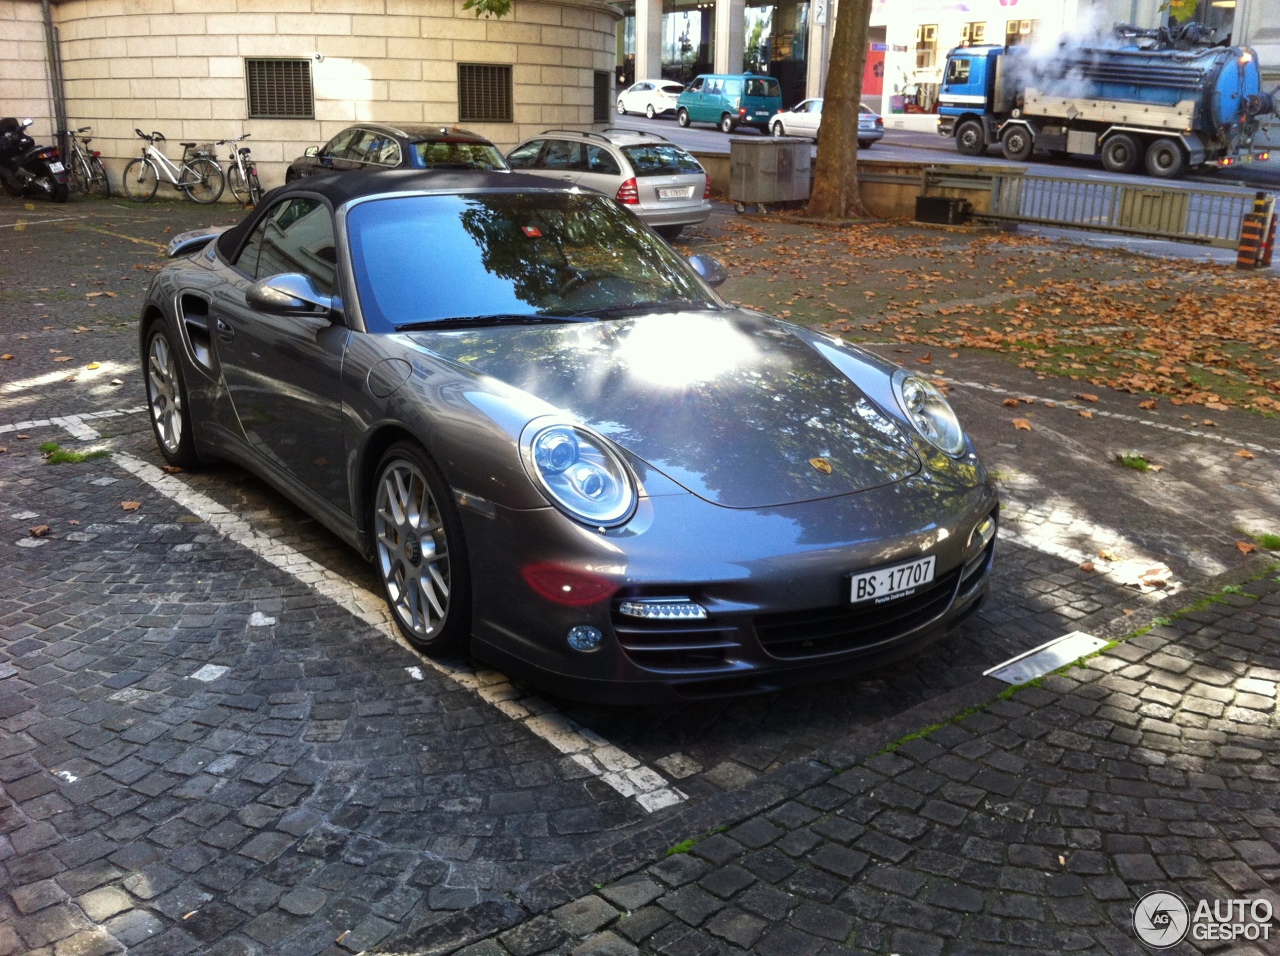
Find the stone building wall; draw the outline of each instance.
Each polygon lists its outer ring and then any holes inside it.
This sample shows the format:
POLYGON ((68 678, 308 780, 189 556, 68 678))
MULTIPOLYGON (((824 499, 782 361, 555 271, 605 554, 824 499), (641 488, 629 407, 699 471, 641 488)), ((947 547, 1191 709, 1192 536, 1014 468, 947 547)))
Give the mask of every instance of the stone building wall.
POLYGON ((24 0, 0 0, 0 116, 35 119, 30 134, 43 144, 53 140, 51 95, 46 64, 47 52, 41 5, 24 0))

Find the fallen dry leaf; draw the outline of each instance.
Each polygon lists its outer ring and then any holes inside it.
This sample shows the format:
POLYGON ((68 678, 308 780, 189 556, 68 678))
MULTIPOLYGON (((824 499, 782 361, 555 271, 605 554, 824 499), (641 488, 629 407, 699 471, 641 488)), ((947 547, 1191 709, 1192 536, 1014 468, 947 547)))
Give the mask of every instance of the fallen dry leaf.
POLYGON ((96 369, 100 367, 100 363, 96 362, 90 362, 86 367, 87 369, 92 370, 96 369))
POLYGON ((94 292, 86 293, 85 298, 89 299, 101 297, 107 294, 99 290, 94 292))
POLYGON ((919 358, 916 361, 921 364, 932 364, 932 353, 930 352, 919 358))
POLYGON ((80 521, 76 519, 68 519, 66 523, 69 525, 76 526, 80 524, 80 521))
MULTIPOLYGON (((1247 555, 1256 551, 1256 545, 1249 542, 1237 541, 1235 545, 1238 550, 1243 554, 1247 555)), ((33 529, 34 534, 35 529, 33 529)))
POLYGON ((1025 418, 1016 418, 1012 420, 1012 422, 1016 430, 1023 430, 1032 431, 1032 424, 1025 418))
POLYGON ((184 470, 179 466, 171 465, 162 466, 163 471, 168 474, 177 474, 182 472, 184 470))
POLYGON ((49 525, 43 524, 32 527, 29 530, 30 535, 38 538, 47 535, 51 529, 49 525))
POLYGON ((1019 399, 1013 398, 1007 398, 1003 400, 1002 404, 1007 407, 1017 407, 1020 403, 1019 399))
POLYGON ((1217 427, 1217 424, 1214 420, 1205 418, 1203 421, 1203 425, 1210 427, 1217 427))
POLYGON ((1157 402, 1153 399, 1149 399, 1139 403, 1137 407, 1149 410, 1157 408, 1157 402))
POLYGON ((1103 549, 1098 554, 1099 558, 1109 561, 1115 561, 1116 558, 1113 552, 1108 549, 1103 549))
POLYGON ((1245 449, 1241 449, 1236 453, 1237 457, 1248 459, 1254 459, 1256 456, 1251 452, 1245 449))
POLYGON ((1092 403, 1097 402, 1099 399, 1097 395, 1085 393, 1075 394, 1075 398, 1092 403))
POLYGON ((121 502, 122 509, 126 511, 136 511, 141 507, 141 503, 137 501, 126 500, 121 502))
POLYGON ((8 361, 14 358, 13 354, 9 353, 4 353, 6 354, 0 355, 0 360, 8 361))
POLYGON ((54 358, 54 362, 64 362, 71 361, 71 356, 58 356, 54 358))
POLYGON ((1079 569, 1086 572, 1092 572, 1095 568, 1095 563, 1091 561, 1087 561, 1079 564, 1079 569))
POLYGON ((1093 412, 1089 410, 1081 410, 1078 412, 1078 416, 1090 419, 1094 417, 1093 412))

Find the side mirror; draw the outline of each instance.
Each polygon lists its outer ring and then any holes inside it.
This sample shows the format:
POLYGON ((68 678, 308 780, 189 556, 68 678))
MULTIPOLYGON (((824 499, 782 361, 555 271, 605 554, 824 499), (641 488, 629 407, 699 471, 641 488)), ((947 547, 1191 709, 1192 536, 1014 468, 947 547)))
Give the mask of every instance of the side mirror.
POLYGON ((319 146, 310 146, 305 149, 303 156, 313 158, 319 155, 319 146))
POLYGON ((711 257, 702 255, 691 255, 687 260, 701 279, 713 288, 720 286, 727 280, 728 274, 723 265, 717 260, 711 257))
POLYGON ((311 277, 298 273, 286 273, 258 280, 246 293, 246 302, 251 308, 266 314, 282 316, 327 314, 335 308, 335 299, 319 290, 311 277))

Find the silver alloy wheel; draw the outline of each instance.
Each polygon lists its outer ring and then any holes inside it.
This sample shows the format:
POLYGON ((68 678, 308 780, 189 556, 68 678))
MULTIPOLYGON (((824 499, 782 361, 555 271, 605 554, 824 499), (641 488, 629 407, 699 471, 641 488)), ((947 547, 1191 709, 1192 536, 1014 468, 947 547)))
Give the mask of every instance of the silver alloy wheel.
POLYGON ((157 435, 166 452, 171 455, 178 454, 183 436, 182 409, 182 396, 178 381, 178 372, 171 348, 164 334, 154 334, 151 339, 148 351, 148 365, 147 376, 150 408, 157 435))
POLYGON ((404 627, 420 639, 427 640, 439 634, 448 617, 450 589, 450 561, 443 523, 438 506, 418 465, 398 457, 384 469, 378 481, 375 520, 378 566, 386 587, 390 605, 404 627))

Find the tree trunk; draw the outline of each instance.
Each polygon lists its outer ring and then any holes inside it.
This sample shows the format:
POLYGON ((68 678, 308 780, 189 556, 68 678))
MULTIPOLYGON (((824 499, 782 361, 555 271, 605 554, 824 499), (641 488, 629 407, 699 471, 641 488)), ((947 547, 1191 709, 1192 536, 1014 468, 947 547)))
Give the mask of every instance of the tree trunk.
POLYGON ((835 18, 833 41, 824 95, 818 150, 811 195, 807 209, 808 216, 824 219, 864 218, 868 215, 861 201, 857 176, 857 157, 858 119, 872 0, 841 0, 835 18))

